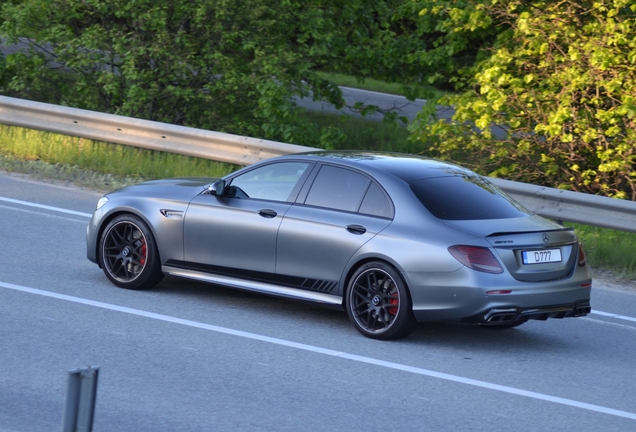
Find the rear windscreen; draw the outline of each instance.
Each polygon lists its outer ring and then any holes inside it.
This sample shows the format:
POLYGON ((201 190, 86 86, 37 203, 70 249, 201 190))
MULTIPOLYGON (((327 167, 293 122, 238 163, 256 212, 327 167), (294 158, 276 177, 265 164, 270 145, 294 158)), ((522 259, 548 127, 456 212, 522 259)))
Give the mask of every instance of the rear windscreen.
POLYGON ((420 201, 435 217, 445 220, 468 220, 501 219, 527 216, 530 212, 524 208, 482 177, 476 176, 448 176, 415 181, 410 184, 412 190, 420 201))

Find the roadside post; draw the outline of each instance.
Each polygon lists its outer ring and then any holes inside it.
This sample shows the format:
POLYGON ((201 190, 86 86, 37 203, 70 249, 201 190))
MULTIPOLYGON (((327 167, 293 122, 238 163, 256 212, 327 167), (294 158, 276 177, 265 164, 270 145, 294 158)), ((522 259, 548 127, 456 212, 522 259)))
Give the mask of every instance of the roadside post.
POLYGON ((64 420, 62 432, 92 432, 96 398, 99 367, 87 367, 69 371, 66 400, 64 414, 64 420))

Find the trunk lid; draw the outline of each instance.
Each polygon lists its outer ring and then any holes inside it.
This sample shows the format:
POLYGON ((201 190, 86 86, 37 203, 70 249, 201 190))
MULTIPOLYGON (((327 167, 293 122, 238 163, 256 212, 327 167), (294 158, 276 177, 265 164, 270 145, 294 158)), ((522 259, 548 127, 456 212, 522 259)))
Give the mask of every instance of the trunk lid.
POLYGON ((556 223, 538 216, 529 216, 522 218, 501 219, 493 220, 453 221, 445 221, 450 225, 484 237, 490 244, 510 274, 519 281, 536 282, 556 280, 568 277, 574 269, 578 252, 578 240, 573 230, 569 228, 564 228, 556 223))

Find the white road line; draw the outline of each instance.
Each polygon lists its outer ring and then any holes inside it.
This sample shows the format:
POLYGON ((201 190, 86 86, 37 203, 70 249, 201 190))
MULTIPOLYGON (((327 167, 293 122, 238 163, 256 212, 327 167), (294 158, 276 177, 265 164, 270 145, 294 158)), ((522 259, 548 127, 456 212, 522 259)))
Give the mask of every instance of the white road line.
POLYGON ((87 221, 81 220, 74 218, 57 215, 48 213, 44 213, 40 211, 31 210, 27 210, 22 208, 11 206, 0 205, 0 208, 6 209, 12 211, 30 214, 32 214, 49 218, 61 219, 63 220, 81 223, 85 225, 87 221))
POLYGON ((586 317, 582 317, 578 319, 580 319, 599 324, 604 325, 616 327, 629 330, 636 331, 636 327, 629 325, 621 324, 603 320, 586 317))
POLYGON ((395 99, 402 103, 406 102, 408 104, 414 104, 418 102, 424 103, 428 102, 424 99, 419 98, 414 100, 415 101, 410 101, 404 96, 387 93, 383 93, 375 91, 367 90, 356 88, 344 86, 340 86, 341 88, 349 91, 352 93, 364 93, 382 96, 383 97, 387 97, 395 99))
POLYGON ((55 207, 39 204, 18 200, 13 199, 4 197, 0 197, 0 201, 3 201, 24 206, 28 206, 33 207, 69 214, 90 218, 92 217, 92 214, 74 211, 66 209, 55 207))
POLYGON ((636 322, 636 318, 625 316, 620 315, 596 310, 592 310, 591 313, 592 314, 619 319, 627 321, 636 322))
POLYGON ((179 318, 92 300, 42 290, 8 283, 0 282, 0 287, 8 289, 106 309, 129 314, 215 332, 228 335, 250 339, 339 358, 415 374, 497 391, 501 392, 564 405, 595 412, 636 420, 636 413, 623 411, 601 406, 516 388, 434 371, 406 365, 338 351, 267 336, 232 329, 179 318))

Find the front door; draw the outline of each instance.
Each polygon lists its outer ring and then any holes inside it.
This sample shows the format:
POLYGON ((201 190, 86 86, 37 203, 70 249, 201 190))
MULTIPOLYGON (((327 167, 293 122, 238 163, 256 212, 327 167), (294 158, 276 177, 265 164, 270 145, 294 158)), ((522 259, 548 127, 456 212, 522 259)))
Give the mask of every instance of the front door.
POLYGON ((224 193, 217 196, 202 194, 193 199, 186 213, 184 224, 184 252, 186 264, 189 268, 223 275, 262 280, 273 280, 275 272, 277 238, 279 227, 284 216, 289 209, 309 164, 296 162, 278 162, 248 170, 228 180, 224 193))

